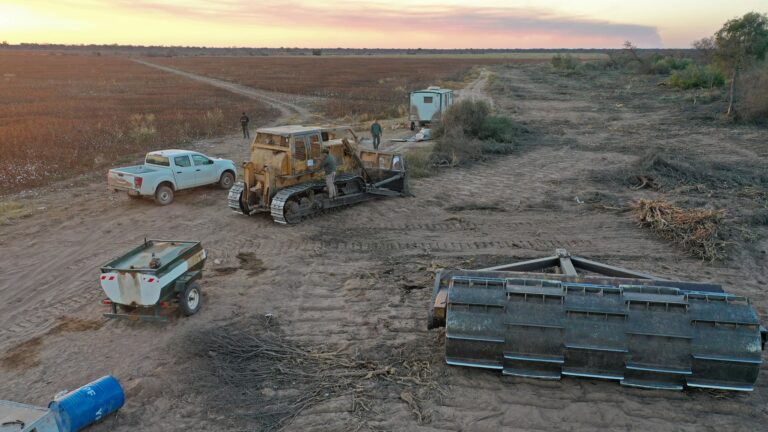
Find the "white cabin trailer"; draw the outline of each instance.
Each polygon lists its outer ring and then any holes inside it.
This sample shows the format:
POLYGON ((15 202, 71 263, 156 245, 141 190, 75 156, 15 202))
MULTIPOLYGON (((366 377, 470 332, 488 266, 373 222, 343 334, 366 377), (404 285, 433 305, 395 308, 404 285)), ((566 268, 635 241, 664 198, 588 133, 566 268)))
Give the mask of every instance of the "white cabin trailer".
POLYGON ((414 91, 410 93, 410 115, 409 117, 411 130, 414 130, 417 125, 424 126, 434 122, 439 121, 442 114, 453 102, 453 90, 445 89, 435 86, 431 86, 424 90, 414 91))

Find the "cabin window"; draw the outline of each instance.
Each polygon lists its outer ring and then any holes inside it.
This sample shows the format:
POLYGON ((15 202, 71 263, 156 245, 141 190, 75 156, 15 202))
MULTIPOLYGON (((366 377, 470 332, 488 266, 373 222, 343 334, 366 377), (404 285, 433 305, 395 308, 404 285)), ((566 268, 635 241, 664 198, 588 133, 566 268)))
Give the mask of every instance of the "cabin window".
POLYGON ((174 158, 174 162, 176 166, 183 167, 188 167, 192 166, 190 161, 189 156, 179 156, 174 158))
POLYGON ((424 103, 430 104, 433 103, 433 97, 431 96, 425 96, 424 99, 424 103))
POLYGON ((293 155, 294 159, 301 160, 307 160, 306 147, 306 137, 294 137, 294 142, 293 155))
POLYGON ((322 151, 322 146, 320 140, 320 136, 316 135, 310 135, 310 142, 311 148, 310 155, 311 159, 316 159, 321 157, 322 151))
POLYGON ((192 158, 195 166, 205 165, 212 164, 212 161, 205 157, 201 155, 192 155, 192 158))
POLYGON ((169 158, 158 155, 152 154, 146 155, 146 159, 145 163, 150 164, 164 166, 170 166, 170 163, 169 158))

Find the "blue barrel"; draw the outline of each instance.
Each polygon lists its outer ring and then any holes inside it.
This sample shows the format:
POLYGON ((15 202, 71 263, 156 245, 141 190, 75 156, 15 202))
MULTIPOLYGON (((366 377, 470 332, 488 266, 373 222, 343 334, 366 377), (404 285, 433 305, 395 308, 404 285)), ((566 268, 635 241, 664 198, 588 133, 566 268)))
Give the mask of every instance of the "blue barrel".
POLYGON ((118 380, 112 376, 108 375, 55 399, 49 404, 49 408, 56 414, 57 422, 60 432, 76 432, 102 419, 122 407, 125 399, 124 392, 118 380))

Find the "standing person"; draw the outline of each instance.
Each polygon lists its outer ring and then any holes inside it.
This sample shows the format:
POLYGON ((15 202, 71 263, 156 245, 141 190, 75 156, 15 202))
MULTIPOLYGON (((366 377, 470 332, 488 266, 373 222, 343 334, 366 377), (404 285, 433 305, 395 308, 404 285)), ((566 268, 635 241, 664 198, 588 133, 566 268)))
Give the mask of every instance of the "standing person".
POLYGON ((380 124, 379 124, 377 120, 375 120, 370 129, 373 140, 373 146, 376 151, 379 148, 381 136, 382 136, 382 128, 380 124))
POLYGON ((247 113, 243 112, 240 121, 242 128, 243 134, 243 139, 250 138, 248 127, 249 121, 249 117, 245 114, 247 113))
POLYGON ((337 192, 335 185, 336 164, 336 160, 334 156, 330 153, 328 148, 324 148, 322 152, 325 156, 323 160, 320 165, 319 169, 323 169, 325 173, 326 186, 327 186, 329 197, 332 201, 336 198, 337 192))

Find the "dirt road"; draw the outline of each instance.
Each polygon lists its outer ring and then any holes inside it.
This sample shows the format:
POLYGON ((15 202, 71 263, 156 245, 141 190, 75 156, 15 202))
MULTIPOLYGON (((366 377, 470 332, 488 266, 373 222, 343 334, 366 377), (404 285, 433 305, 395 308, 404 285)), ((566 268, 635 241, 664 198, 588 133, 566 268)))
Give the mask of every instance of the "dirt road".
POLYGON ((133 59, 135 62, 167 72, 175 74, 233 92, 240 95, 260 100, 269 105, 279 110, 281 114, 281 119, 277 122, 296 122, 300 123, 313 118, 311 107, 320 101, 320 98, 287 94, 256 89, 238 84, 210 77, 200 75, 174 68, 157 64, 141 59, 133 59))
MULTIPOLYGON (((3 398, 44 405, 57 390, 75 387, 108 372, 117 376, 127 389, 127 403, 119 415, 96 427, 94 431, 225 431, 227 413, 210 412, 203 396, 180 384, 197 373, 176 354, 185 334, 240 319, 271 314, 288 336, 296 340, 386 360, 394 351, 431 346, 435 355, 427 358, 445 394, 417 402, 431 420, 419 424, 413 408, 391 387, 380 387, 364 409, 352 412, 353 400, 335 397, 299 415, 287 430, 416 430, 420 431, 625 430, 691 431, 761 430, 768 420, 768 375, 764 369, 754 393, 718 395, 703 391, 674 393, 628 389, 611 382, 570 379, 551 382, 503 377, 497 373, 444 366, 440 358, 442 332, 425 330, 432 267, 535 258, 562 246, 579 255, 665 277, 717 281, 738 294, 749 295, 764 316, 766 307, 764 266, 750 257, 710 267, 638 228, 626 214, 593 210, 576 198, 592 192, 609 192, 620 197, 635 192, 591 181, 593 169, 622 166, 636 158, 638 149, 655 145, 662 134, 670 146, 696 146, 715 156, 727 148, 739 148, 744 157, 764 158, 751 149, 761 137, 711 128, 695 132, 671 120, 670 105, 617 106, 615 88, 578 86, 562 81, 543 80, 536 66, 498 70, 504 90, 495 105, 536 131, 515 155, 463 169, 449 169, 435 177, 411 181, 415 197, 382 200, 363 204, 294 226, 278 226, 265 217, 243 217, 227 210, 226 191, 211 189, 180 193, 174 205, 163 207, 106 193, 100 176, 96 181, 61 185, 30 200, 36 211, 32 216, 1 227, 0 308, 0 378, 3 398), (202 286, 205 293, 203 310, 196 316, 162 324, 105 321, 100 316, 98 267, 146 237, 200 239, 211 254, 202 286), (495 210, 460 210, 478 204, 495 210)), ((209 154, 241 160, 247 156, 247 143, 230 137, 197 143, 194 148, 209 154)))

